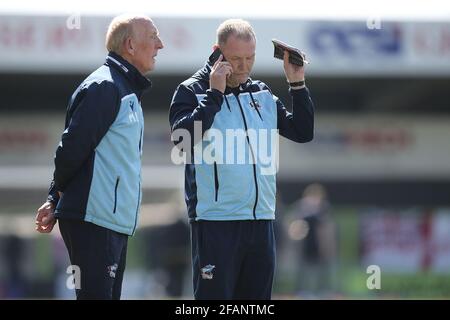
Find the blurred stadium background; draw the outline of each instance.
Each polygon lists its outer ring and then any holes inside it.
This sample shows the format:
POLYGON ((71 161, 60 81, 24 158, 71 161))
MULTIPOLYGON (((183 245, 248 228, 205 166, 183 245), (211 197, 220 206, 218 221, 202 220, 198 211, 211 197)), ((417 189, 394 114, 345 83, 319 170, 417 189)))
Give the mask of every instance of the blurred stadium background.
POLYGON ((143 2, 130 0, 122 3, 83 1, 70 2, 30 1, 1 2, 0 8, 0 298, 74 298, 74 293, 66 288, 68 257, 57 227, 50 236, 34 232, 34 213, 45 199, 52 172, 54 151, 63 129, 65 110, 69 97, 84 77, 105 61, 104 36, 111 17, 121 12, 136 11, 146 13, 154 19, 165 45, 158 58, 156 70, 150 75, 154 87, 143 99, 146 125, 143 162, 144 192, 139 229, 130 242, 123 297, 130 299, 192 298, 189 233, 182 193, 183 167, 172 164, 170 158, 171 146, 167 115, 171 98, 176 85, 201 67, 210 53, 218 24, 227 17, 242 17, 252 22, 258 37, 257 56, 253 77, 265 81, 285 103, 289 103, 281 62, 273 58, 272 38, 277 38, 302 49, 311 63, 307 69, 307 81, 316 105, 316 132, 314 142, 298 146, 281 138, 277 216, 278 266, 273 296, 280 299, 342 298, 450 298, 450 6, 443 1, 412 2, 366 1, 313 2, 285 1, 153 1, 143 2), (379 266, 381 271, 381 289, 370 290, 366 285, 369 265, 379 266))

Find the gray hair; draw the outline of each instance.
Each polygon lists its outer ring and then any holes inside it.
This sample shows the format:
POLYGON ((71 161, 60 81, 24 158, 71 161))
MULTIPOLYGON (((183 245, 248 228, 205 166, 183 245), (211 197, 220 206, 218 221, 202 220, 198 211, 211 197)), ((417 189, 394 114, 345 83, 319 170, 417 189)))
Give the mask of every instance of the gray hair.
POLYGON ((240 39, 244 40, 249 41, 253 39, 256 41, 256 36, 254 31, 252 27, 248 21, 241 19, 228 19, 219 25, 217 32, 217 44, 224 45, 230 36, 233 35, 240 39))
POLYGON ((115 17, 111 22, 106 33, 106 42, 105 40, 106 49, 110 52, 114 52, 121 55, 124 42, 128 37, 132 37, 134 34, 134 30, 133 25, 138 21, 146 20, 151 22, 151 19, 148 17, 143 15, 127 14, 123 14, 115 17))

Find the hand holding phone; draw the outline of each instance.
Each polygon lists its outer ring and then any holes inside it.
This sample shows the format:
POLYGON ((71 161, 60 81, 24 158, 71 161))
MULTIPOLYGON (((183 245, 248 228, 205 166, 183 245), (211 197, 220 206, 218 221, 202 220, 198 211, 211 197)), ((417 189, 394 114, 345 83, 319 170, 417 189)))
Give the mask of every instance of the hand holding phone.
POLYGON ((223 93, 225 92, 227 77, 231 75, 233 71, 230 63, 226 62, 222 53, 218 47, 213 53, 210 60, 214 63, 211 69, 210 78, 210 88, 219 90, 223 93))

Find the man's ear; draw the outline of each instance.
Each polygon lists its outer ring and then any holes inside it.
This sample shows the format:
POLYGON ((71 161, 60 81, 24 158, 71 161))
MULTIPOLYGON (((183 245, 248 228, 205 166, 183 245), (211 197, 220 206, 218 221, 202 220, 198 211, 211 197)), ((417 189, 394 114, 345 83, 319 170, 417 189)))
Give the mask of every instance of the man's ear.
POLYGON ((125 41, 124 46, 125 52, 129 53, 128 54, 133 56, 135 52, 135 45, 133 39, 130 37, 128 37, 125 41))
POLYGON ((219 45, 218 44, 214 44, 212 48, 213 52, 214 51, 218 48, 219 48, 219 45))

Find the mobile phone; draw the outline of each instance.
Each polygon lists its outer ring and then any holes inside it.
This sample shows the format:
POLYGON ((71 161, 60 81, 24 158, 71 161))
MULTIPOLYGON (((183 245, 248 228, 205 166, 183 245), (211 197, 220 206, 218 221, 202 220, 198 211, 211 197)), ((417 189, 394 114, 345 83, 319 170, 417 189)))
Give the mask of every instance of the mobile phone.
POLYGON ((305 64, 309 64, 309 62, 308 61, 304 59, 304 55, 300 50, 281 41, 276 39, 272 39, 272 42, 274 46, 274 57, 278 59, 283 60, 284 58, 284 51, 288 51, 289 53, 289 62, 296 65, 301 66, 305 64))
POLYGON ((223 58, 222 56, 222 62, 225 62, 226 60, 221 51, 220 48, 216 48, 212 54, 210 58, 211 63, 214 64, 219 58, 222 53, 223 58))

